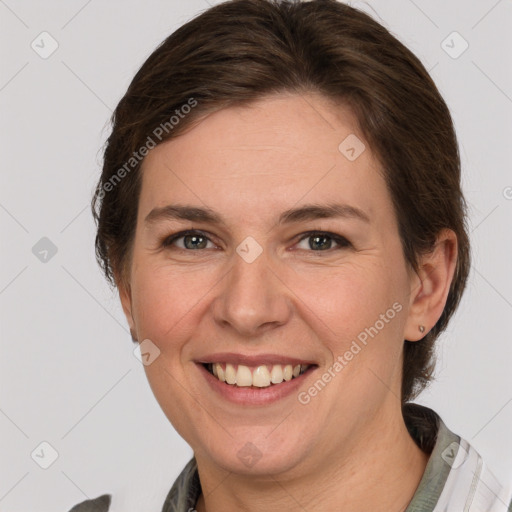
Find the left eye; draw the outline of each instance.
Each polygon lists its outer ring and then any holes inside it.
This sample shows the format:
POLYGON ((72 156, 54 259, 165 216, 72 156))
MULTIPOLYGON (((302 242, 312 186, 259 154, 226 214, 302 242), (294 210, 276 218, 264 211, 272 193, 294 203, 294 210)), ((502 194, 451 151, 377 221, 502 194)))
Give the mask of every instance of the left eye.
POLYGON ((351 245, 349 241, 343 237, 332 233, 324 232, 311 232, 304 234, 299 241, 299 243, 309 239, 308 247, 315 250, 312 252, 325 252, 329 249, 331 249, 332 241, 333 241, 339 245, 339 248, 349 247, 351 245))
MULTIPOLYGON (((333 240, 341 248, 345 248, 352 245, 346 238, 332 233, 314 231, 303 234, 298 243, 299 244, 309 239, 308 246, 305 250, 311 249, 315 252, 325 252, 332 248, 333 240)), ((213 243, 203 232, 193 230, 175 234, 165 239, 162 244, 165 247, 170 247, 175 245, 178 240, 183 240, 182 246, 177 247, 182 250, 199 250, 206 249, 208 242, 213 243)), ((298 247, 303 251, 305 247, 298 247)))

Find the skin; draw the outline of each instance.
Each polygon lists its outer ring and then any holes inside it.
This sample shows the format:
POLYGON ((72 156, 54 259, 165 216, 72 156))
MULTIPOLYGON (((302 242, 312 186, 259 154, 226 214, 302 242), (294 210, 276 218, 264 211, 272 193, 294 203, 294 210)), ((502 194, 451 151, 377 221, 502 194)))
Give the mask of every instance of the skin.
POLYGON ((161 353, 145 370, 155 396, 171 423, 195 451, 203 492, 196 506, 198 512, 228 510, 277 512, 283 510, 362 511, 403 511, 412 498, 429 460, 408 434, 401 413, 400 395, 403 340, 419 341, 437 321, 443 310, 455 268, 457 241, 453 231, 440 232, 435 250, 421 260, 419 272, 413 272, 404 259, 391 199, 369 144, 357 160, 349 161, 337 147, 351 133, 364 142, 355 117, 347 107, 335 106, 319 95, 280 94, 259 100, 248 107, 230 108, 211 114, 181 136, 155 147, 144 160, 142 188, 131 260, 125 280, 118 279, 120 298, 134 339, 150 339, 161 353), (318 368, 305 379, 299 390, 307 391, 364 330, 374 324, 396 302, 403 307, 307 405, 300 404, 295 393, 267 406, 242 406, 231 403, 210 389, 194 361, 211 352, 278 353, 316 362, 318 368), (309 203, 343 202, 363 210, 370 219, 369 224, 353 218, 333 218, 304 221, 290 225, 277 225, 277 217, 282 211, 309 203), (148 225, 144 220, 152 209, 176 203, 212 208, 224 217, 226 226, 182 220, 166 220, 148 225), (201 249, 185 248, 183 238, 164 248, 161 240, 186 229, 201 229, 208 238, 201 249), (314 230, 345 236, 351 245, 341 247, 333 240, 319 249, 303 233, 314 230), (262 247, 262 253, 250 264, 238 255, 236 247, 249 235, 262 247), (262 457, 250 468, 236 454, 249 441, 262 457), (417 326, 425 325, 424 335, 417 326))

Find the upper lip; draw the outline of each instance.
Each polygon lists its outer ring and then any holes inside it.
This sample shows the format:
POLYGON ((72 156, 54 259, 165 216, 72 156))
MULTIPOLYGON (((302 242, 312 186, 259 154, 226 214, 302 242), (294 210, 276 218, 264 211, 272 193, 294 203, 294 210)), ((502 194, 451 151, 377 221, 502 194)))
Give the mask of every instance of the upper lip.
POLYGON ((232 353, 226 352, 224 353, 215 353, 206 355, 195 361, 198 363, 221 363, 240 364, 248 366, 256 366, 266 364, 270 364, 315 365, 316 363, 310 360, 296 358, 287 355, 271 353, 252 355, 248 355, 237 353, 232 353))

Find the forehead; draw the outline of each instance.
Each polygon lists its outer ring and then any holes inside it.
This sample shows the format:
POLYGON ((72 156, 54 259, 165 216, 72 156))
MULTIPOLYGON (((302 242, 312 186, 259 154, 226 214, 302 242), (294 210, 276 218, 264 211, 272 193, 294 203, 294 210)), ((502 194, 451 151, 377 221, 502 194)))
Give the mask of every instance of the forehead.
POLYGON ((300 202, 347 203, 358 207, 372 216, 383 208, 389 209, 390 199, 377 162, 359 130, 356 117, 347 106, 334 105, 323 97, 314 95, 278 95, 257 101, 248 106, 223 109, 207 116, 186 133, 159 145, 148 154, 142 165, 142 187, 139 211, 144 217, 153 208, 177 202, 222 209, 226 215, 240 220, 240 214, 249 212, 259 218, 267 217, 271 211, 278 214, 300 202))

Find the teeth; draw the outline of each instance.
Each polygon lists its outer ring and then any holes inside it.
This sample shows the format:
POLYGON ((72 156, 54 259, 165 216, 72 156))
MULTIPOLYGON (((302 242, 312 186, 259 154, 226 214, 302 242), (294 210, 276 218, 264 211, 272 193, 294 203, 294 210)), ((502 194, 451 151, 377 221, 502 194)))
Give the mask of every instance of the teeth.
POLYGON ((252 370, 248 366, 242 365, 235 366, 229 363, 225 364, 225 369, 222 363, 214 363, 208 366, 211 373, 221 381, 231 385, 236 385, 240 387, 250 387, 252 386, 261 388, 268 387, 273 384, 275 385, 298 377, 310 366, 306 365, 282 365, 278 364, 274 365, 260 365, 252 370))
POLYGON ((252 385, 258 387, 266 387, 270 386, 270 374, 266 365, 258 366, 254 371, 252 375, 252 385))
POLYGON ((225 373, 220 363, 216 363, 213 365, 214 371, 214 373, 220 381, 225 382, 226 380, 225 373))
POLYGON ((236 375, 236 384, 241 387, 247 387, 252 385, 252 377, 251 370, 246 366, 242 365, 238 365, 238 369, 236 375))
POLYGON ((283 380, 283 370, 281 365, 274 365, 271 372, 270 377, 272 383, 274 384, 278 384, 282 382, 283 380))
POLYGON ((232 364, 226 364, 225 377, 227 383, 230 384, 235 384, 236 382, 236 372, 232 364))

